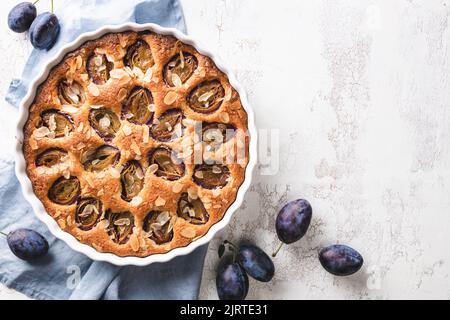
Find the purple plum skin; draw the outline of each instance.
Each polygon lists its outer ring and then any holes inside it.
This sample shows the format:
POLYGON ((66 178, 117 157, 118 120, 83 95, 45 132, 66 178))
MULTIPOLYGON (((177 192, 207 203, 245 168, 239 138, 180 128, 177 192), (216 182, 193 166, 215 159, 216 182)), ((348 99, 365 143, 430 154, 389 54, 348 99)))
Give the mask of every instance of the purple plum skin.
POLYGON ((34 260, 47 254, 49 247, 47 240, 39 233, 33 230, 27 229, 18 229, 14 231, 9 233, 7 237, 7 242, 10 248, 14 255, 23 260, 29 261, 34 260))
POLYGON ((363 263, 363 258, 359 252, 348 246, 344 245, 332 245, 322 249, 319 253, 319 260, 324 269, 330 273, 337 276, 348 276, 355 273, 362 267, 363 263))
POLYGON ((241 245, 237 256, 237 260, 242 267, 244 268, 248 275, 257 280, 263 282, 268 282, 272 279, 274 275, 275 269, 274 265, 271 259, 263 250, 258 247, 254 245, 248 244, 250 245, 241 245))
POLYGON ((276 231, 279 239, 286 244, 290 244, 299 240, 304 236, 310 224, 312 216, 312 208, 310 204, 307 200, 301 199, 297 199, 286 204, 280 211, 276 219, 276 231))
POLYGON ((22 33, 28 30, 36 17, 37 13, 36 7, 32 3, 28 2, 22 2, 13 7, 9 13, 8 18, 8 25, 11 30, 18 33, 22 33))
POLYGON ((225 263, 220 266, 216 278, 216 286, 218 294, 220 300, 244 300, 248 293, 249 285, 248 277, 244 269, 237 263, 225 263))

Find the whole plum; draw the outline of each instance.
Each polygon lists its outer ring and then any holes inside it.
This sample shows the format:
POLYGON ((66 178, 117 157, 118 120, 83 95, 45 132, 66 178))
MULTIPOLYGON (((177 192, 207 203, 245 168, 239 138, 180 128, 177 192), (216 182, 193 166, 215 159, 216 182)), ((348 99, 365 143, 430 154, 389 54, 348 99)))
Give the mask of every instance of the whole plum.
POLYGON ((46 12, 37 16, 37 17, 33 22, 30 28, 30 40, 34 48, 39 49, 51 49, 55 43, 59 35, 60 31, 60 26, 59 21, 56 15, 50 12, 46 12))
POLYGON ((7 237, 7 242, 11 251, 19 258, 28 261, 33 260, 45 255, 48 251, 49 247, 47 240, 43 236, 37 232, 33 230, 27 229, 18 229, 14 231, 9 233, 7 237))
POLYGON ((301 199, 297 199, 286 204, 280 211, 276 219, 276 231, 279 239, 284 243, 289 244, 297 241, 302 238, 305 234, 310 224, 312 216, 312 209, 310 204, 307 200, 301 199))
POLYGON ((219 268, 216 278, 216 286, 218 294, 220 300, 244 300, 247 295, 249 286, 248 277, 244 269, 237 263, 233 262, 234 263, 223 263, 219 268))
POLYGON ((263 250, 258 247, 254 245, 249 244, 247 245, 241 245, 238 252, 237 256, 237 260, 240 265, 244 268, 248 275, 259 281, 266 282, 270 281, 274 277, 275 268, 273 263, 271 259, 263 250))
POLYGON ((362 267, 363 263, 363 258, 359 252, 348 246, 344 245, 340 245, 336 244, 324 248, 320 250, 319 255, 319 260, 324 269, 334 275, 339 276, 347 276, 355 273, 362 267))
POLYGON ((23 2, 18 4, 12 8, 8 15, 8 25, 11 30, 18 33, 22 33, 28 30, 36 17, 37 11, 35 5, 29 2, 23 2))

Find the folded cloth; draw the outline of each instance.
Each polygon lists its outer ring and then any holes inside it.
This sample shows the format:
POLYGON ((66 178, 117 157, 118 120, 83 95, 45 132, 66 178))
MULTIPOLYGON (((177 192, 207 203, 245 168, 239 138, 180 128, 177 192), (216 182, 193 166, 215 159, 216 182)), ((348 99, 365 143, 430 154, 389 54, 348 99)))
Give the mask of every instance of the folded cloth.
MULTIPOLYGON (((79 253, 73 251, 63 242, 53 237, 46 228, 35 216, 31 208, 23 197, 19 184, 15 176, 13 159, 0 154, 0 230, 7 232, 24 227, 33 229, 44 235, 50 243, 49 255, 32 262, 25 262, 14 256, 9 249, 5 239, 0 238, 0 282, 34 299, 196 299, 198 295, 206 246, 200 247, 189 255, 175 258, 169 262, 153 264, 147 267, 119 267, 103 262, 96 262, 79 253)), ((33 50, 23 71, 21 79, 13 80, 5 100, 17 107, 27 91, 29 83, 39 72, 46 61, 55 54, 61 46, 73 40, 81 33, 93 30, 107 24, 116 24, 129 21, 140 23, 153 22, 163 26, 174 27, 185 32, 185 26, 181 6, 178 0, 84 0, 80 1, 66 1, 56 13, 61 21, 61 33, 57 43, 49 52, 33 50)))

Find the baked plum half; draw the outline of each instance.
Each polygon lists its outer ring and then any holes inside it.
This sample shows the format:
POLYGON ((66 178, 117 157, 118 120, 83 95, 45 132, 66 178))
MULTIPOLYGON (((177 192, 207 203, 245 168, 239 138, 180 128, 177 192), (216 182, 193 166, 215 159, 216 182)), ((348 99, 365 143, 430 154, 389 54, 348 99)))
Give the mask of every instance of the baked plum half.
POLYGON ((188 97, 188 103, 191 109, 199 113, 211 113, 217 110, 221 105, 225 95, 225 91, 221 83, 217 80, 208 80, 201 83, 196 87, 192 90, 188 97))
MULTIPOLYGON (((38 123, 38 127, 48 127, 49 131, 54 133, 54 137, 57 138, 63 137, 67 134, 73 131, 74 127, 73 122, 70 116, 58 110, 54 109, 49 109, 41 113, 41 117, 38 123)), ((50 137, 50 135, 47 136, 50 137)))
POLYGON ((224 165, 212 164, 203 164, 199 165, 196 165, 194 169, 194 174, 193 179, 196 184, 204 188, 209 189, 219 189, 224 187, 228 183, 230 176, 230 172, 228 167, 224 165))
POLYGON ((74 80, 62 79, 58 85, 58 96, 60 101, 62 105, 70 105, 78 107, 82 105, 85 101, 85 93, 83 88, 78 82, 74 80))
POLYGON ((148 124, 152 121, 153 115, 152 107, 153 103, 153 97, 151 93, 148 89, 139 86, 135 86, 130 93, 124 103, 122 107, 122 117, 133 123, 142 125, 144 124, 148 124))
POLYGON ((76 209, 75 214, 75 221, 80 229, 86 231, 92 229, 97 223, 103 212, 102 206, 102 202, 98 199, 93 197, 83 197, 78 200, 76 209))
POLYGON ((137 196, 142 189, 144 184, 144 172, 139 162, 135 160, 130 160, 125 166, 122 171, 120 176, 121 188, 121 195, 122 199, 129 202, 136 196, 137 196))
POLYGON ((82 157, 81 162, 85 170, 90 172, 101 171, 105 170, 113 166, 118 162, 120 155, 120 151, 116 148, 112 146, 107 145, 103 145, 97 148, 86 152, 82 157))
POLYGON ((180 53, 172 57, 169 62, 165 65, 164 70, 164 79, 167 85, 171 87, 178 87, 185 83, 192 75, 197 68, 198 64, 197 58, 193 55, 187 52, 180 51, 180 53))
POLYGON ((155 170, 155 175, 164 179, 171 181, 177 180, 184 176, 185 172, 185 166, 183 162, 175 156, 173 151, 167 147, 161 146, 151 151, 149 157, 149 164, 152 165, 156 164, 158 166, 156 172, 155 170))
POLYGON ((163 244, 171 241, 173 237, 173 226, 176 220, 176 216, 171 216, 168 211, 159 211, 155 210, 148 213, 144 220, 143 225, 143 229, 147 234, 147 236, 157 244, 163 244))
POLYGON ((57 204, 64 205, 69 205, 74 204, 80 194, 80 183, 77 177, 72 176, 67 179, 65 177, 61 177, 56 180, 50 188, 48 192, 48 198, 53 202, 57 204))
POLYGON ((150 46, 146 42, 142 40, 138 40, 132 45, 128 49, 126 54, 124 58, 124 64, 132 69, 135 67, 141 69, 145 74, 148 69, 154 65, 154 60, 150 46))
POLYGON ((157 122, 151 126, 150 130, 150 134, 154 140, 165 142, 175 140, 183 135, 184 127, 182 123, 183 117, 183 112, 179 109, 171 109, 166 111, 159 117, 157 122))
POLYGON ((51 167, 57 164, 62 162, 63 158, 64 158, 68 155, 67 151, 64 150, 60 148, 49 148, 38 155, 35 162, 36 166, 40 166, 51 167))
POLYGON ((98 54, 94 52, 89 56, 86 67, 89 76, 94 83, 98 85, 103 85, 109 80, 110 76, 110 71, 114 68, 114 64, 107 60, 106 54, 98 54))
POLYGON ((180 198, 177 204, 177 212, 178 216, 193 224, 199 225, 204 224, 209 220, 209 214, 205 208, 203 202, 199 199, 201 198, 191 199, 187 193, 183 193, 180 198))
POLYGON ((112 110, 105 108, 101 108, 97 109, 91 109, 89 116, 89 122, 92 128, 96 131, 98 135, 106 140, 110 140, 114 138, 121 126, 119 118, 112 110))
POLYGON ((127 211, 123 212, 113 212, 112 210, 108 209, 105 214, 105 218, 108 222, 108 226, 107 226, 106 230, 111 240, 118 244, 125 244, 128 240, 133 232, 134 224, 134 217, 131 213, 127 211))

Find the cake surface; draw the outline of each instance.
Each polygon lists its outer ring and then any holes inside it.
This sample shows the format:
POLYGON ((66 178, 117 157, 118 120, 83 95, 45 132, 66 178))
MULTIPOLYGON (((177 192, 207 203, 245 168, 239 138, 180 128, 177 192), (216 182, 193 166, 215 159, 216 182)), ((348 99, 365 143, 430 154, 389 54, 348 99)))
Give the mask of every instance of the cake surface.
POLYGON ((238 190, 244 180, 248 157, 247 115, 236 90, 231 86, 227 77, 210 58, 201 54, 194 48, 173 37, 149 32, 108 33, 98 39, 89 41, 64 57, 38 89, 24 128, 23 150, 26 162, 26 170, 36 195, 61 228, 81 241, 101 252, 110 252, 120 256, 146 256, 157 253, 165 253, 175 248, 185 246, 206 234, 212 225, 220 221, 231 204, 235 201, 238 190))

